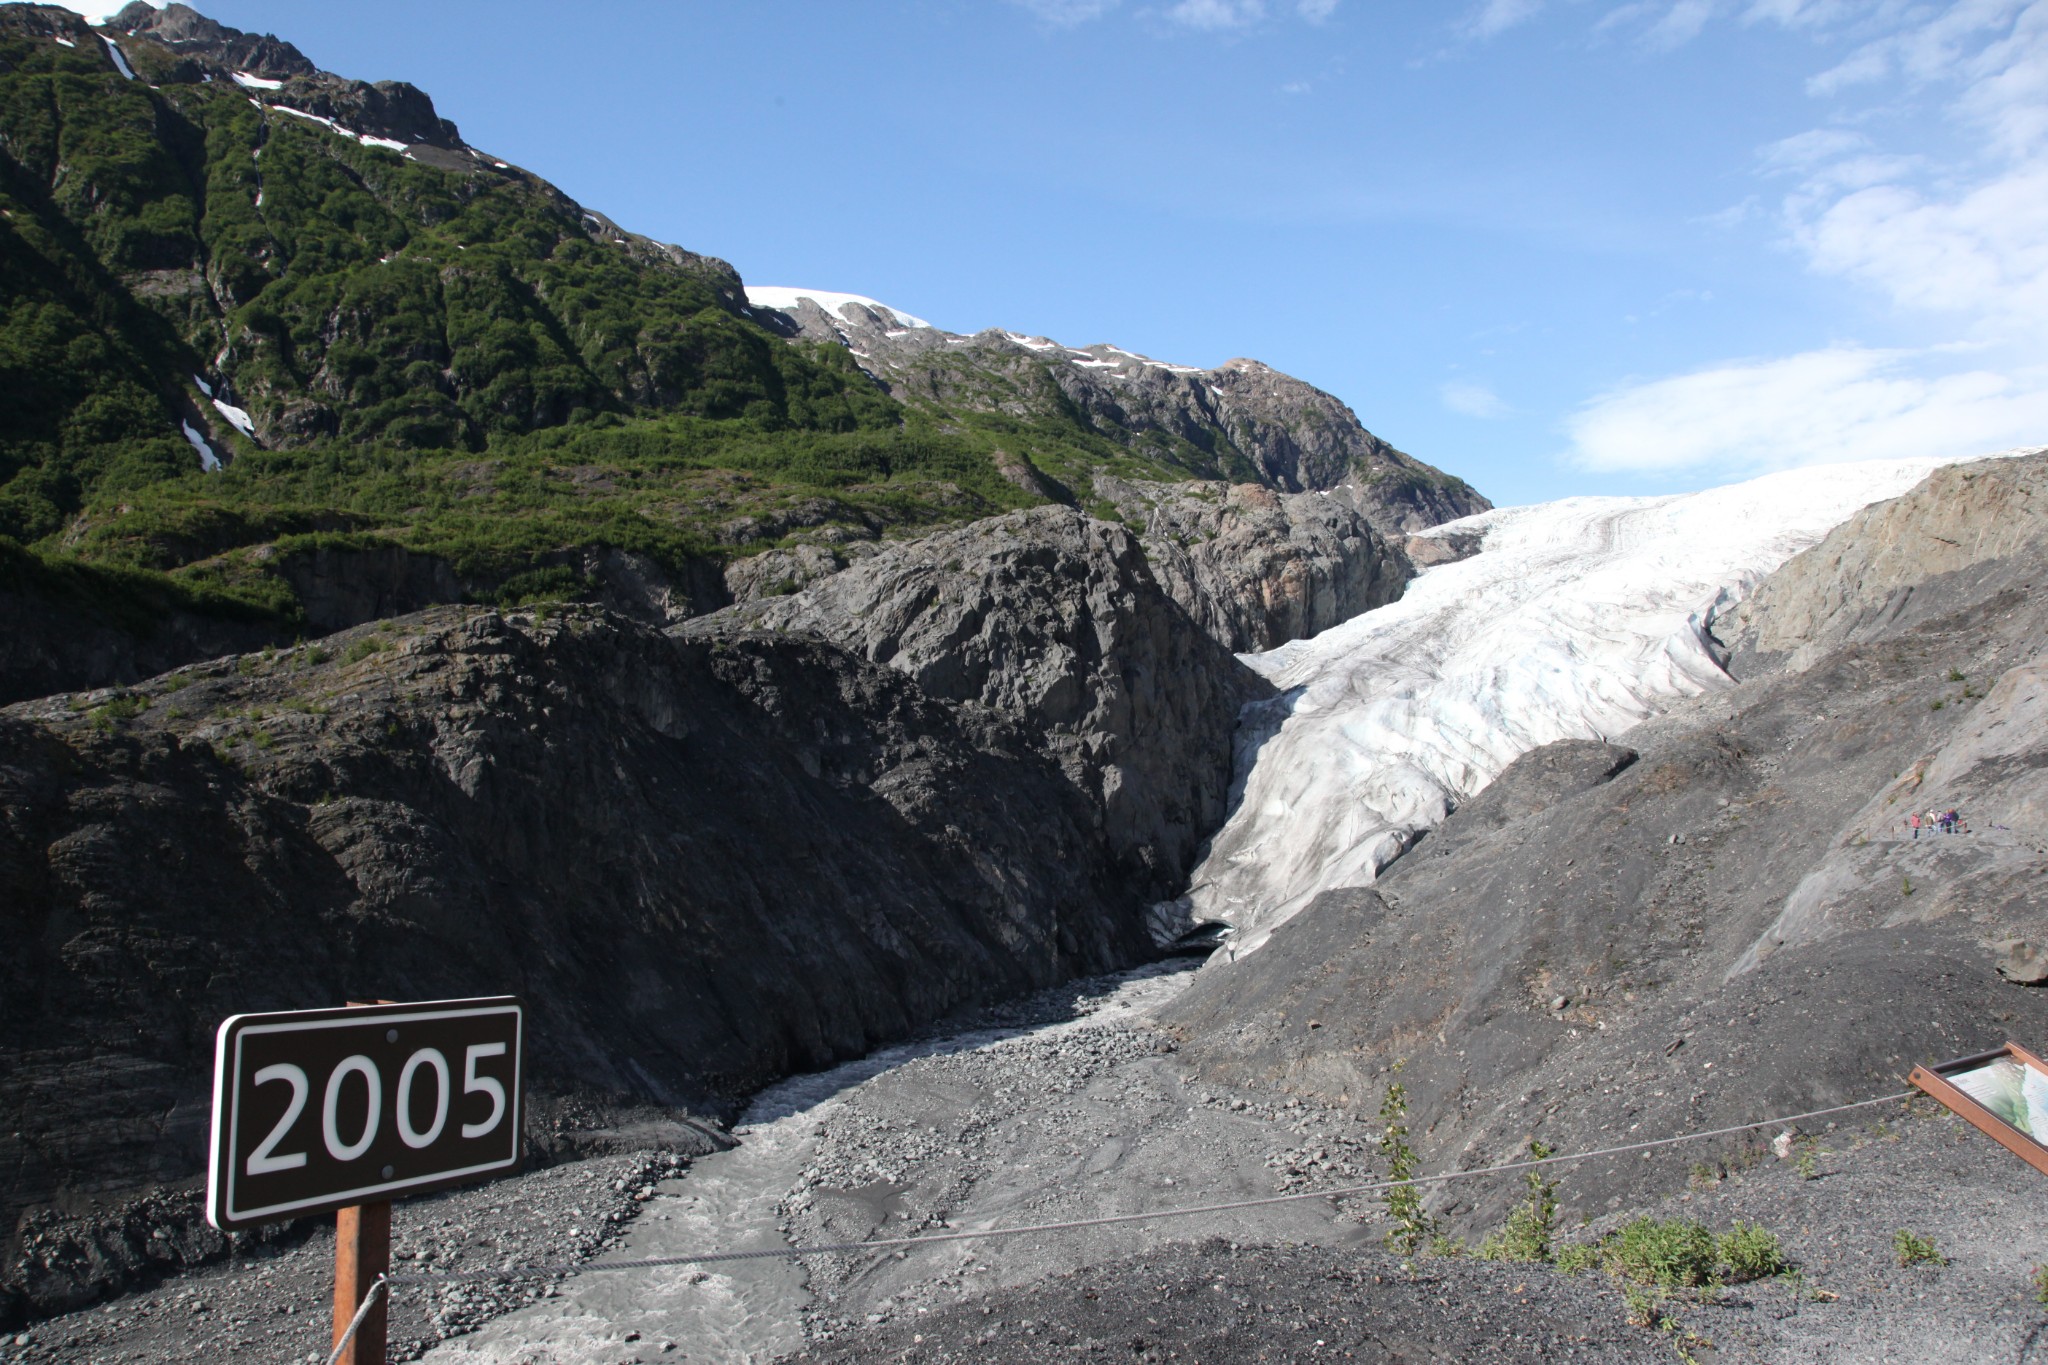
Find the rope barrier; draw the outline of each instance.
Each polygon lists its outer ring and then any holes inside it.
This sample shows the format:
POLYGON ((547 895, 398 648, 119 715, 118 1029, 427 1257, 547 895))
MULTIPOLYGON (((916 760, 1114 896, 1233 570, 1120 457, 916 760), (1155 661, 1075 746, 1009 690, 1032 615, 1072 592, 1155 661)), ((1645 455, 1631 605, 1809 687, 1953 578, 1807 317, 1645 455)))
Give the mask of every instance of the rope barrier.
POLYGON ((489 1279, 551 1278, 582 1272, 659 1268, 753 1260, 846 1254, 1073 1230, 1249 1209, 1316 1199, 1330 1199, 1384 1191, 1395 1187, 1435 1185, 1488 1177, 1529 1169, 1627 1154, 1809 1120, 1909 1099, 1919 1092, 1911 1090, 1831 1107, 1711 1130, 1541 1158, 1529 1158, 1471 1170, 1227 1202, 1011 1227, 952 1231, 899 1238, 749 1251, 714 1252, 638 1260, 388 1276, 377 1285, 427 1285, 489 1279))
POLYGON ((380 1276, 365 1295, 349 1324, 327 1358, 326 1365, 335 1365, 347 1349, 378 1298, 386 1293, 387 1277, 380 1276))

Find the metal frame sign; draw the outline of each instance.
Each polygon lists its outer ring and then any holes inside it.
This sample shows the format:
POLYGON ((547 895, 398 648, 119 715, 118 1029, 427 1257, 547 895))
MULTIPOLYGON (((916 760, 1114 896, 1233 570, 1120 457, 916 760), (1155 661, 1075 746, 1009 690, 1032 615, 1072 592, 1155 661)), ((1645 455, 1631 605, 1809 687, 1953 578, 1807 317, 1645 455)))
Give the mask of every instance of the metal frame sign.
POLYGON ((2002 1048, 1925 1067, 1916 1066, 1909 1077, 1910 1083, 1943 1104, 2044 1174, 2048 1174, 2048 1062, 2016 1044, 2009 1043, 2002 1048))
POLYGON ((467 1183, 516 1171, 521 1155, 524 1007, 516 997, 493 998, 233 1016, 218 1028, 207 1208, 210 1223, 227 1230, 467 1183))

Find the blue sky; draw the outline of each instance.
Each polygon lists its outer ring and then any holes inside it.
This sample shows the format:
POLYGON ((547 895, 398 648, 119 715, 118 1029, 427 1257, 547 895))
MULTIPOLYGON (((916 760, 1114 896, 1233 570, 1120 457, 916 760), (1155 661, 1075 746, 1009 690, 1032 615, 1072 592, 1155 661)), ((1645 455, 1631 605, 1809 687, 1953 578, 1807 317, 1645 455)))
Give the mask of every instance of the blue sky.
POLYGON ((1776 467, 1873 456, 1979 452, 2048 438, 2048 0, 1442 0, 904 0, 546 5, 529 0, 205 0, 196 7, 235 27, 279 33, 340 74, 418 83, 474 144, 531 169, 629 228, 730 260, 750 282, 866 293, 955 331, 997 326, 1203 365, 1250 355, 1330 389, 1386 440, 1466 477, 1499 502, 1700 487, 1776 467))

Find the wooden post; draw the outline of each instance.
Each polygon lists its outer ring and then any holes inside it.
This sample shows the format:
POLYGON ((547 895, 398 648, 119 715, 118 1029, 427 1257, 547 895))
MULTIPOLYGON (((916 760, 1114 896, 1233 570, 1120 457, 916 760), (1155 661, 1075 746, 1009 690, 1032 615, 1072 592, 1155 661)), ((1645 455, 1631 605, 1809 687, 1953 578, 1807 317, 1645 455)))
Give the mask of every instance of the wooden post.
MULTIPOLYGON (((384 1201, 337 1209, 332 1346, 338 1346, 370 1288, 389 1271, 391 1203, 384 1201)), ((335 1365, 386 1365, 389 1293, 387 1289, 364 1320, 335 1365)), ((393 1002, 348 1002, 349 1007, 393 1002)))
MULTIPOLYGON (((336 1216, 336 1253, 332 1343, 338 1345, 370 1288, 390 1269, 390 1202, 377 1202, 338 1209, 336 1216)), ((389 1297, 387 1292, 368 1313, 336 1365, 385 1365, 389 1297)))

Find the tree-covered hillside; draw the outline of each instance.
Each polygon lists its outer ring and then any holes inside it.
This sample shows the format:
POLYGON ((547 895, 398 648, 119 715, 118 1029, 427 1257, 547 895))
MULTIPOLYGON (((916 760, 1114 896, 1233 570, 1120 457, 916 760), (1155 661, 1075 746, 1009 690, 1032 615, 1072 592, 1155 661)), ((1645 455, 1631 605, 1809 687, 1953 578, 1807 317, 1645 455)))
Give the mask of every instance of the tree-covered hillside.
POLYGON ((135 4, 98 30, 56 6, 0 3, 0 543, 16 583, 55 581, 134 590, 157 575, 149 600, 269 616, 285 632, 324 624, 305 608, 304 553, 338 549, 427 556, 462 595, 494 601, 595 591, 590 564, 616 550, 683 576, 796 539, 860 540, 1054 499, 1090 500, 1089 470, 1147 479, 1215 475, 1214 458, 1192 445, 1147 447, 1069 403, 1012 413, 987 404, 899 403, 835 340, 781 336, 750 314, 738 274, 726 263, 629 233, 516 166, 468 145, 419 89, 325 74, 286 41, 225 28, 182 5, 135 4))

